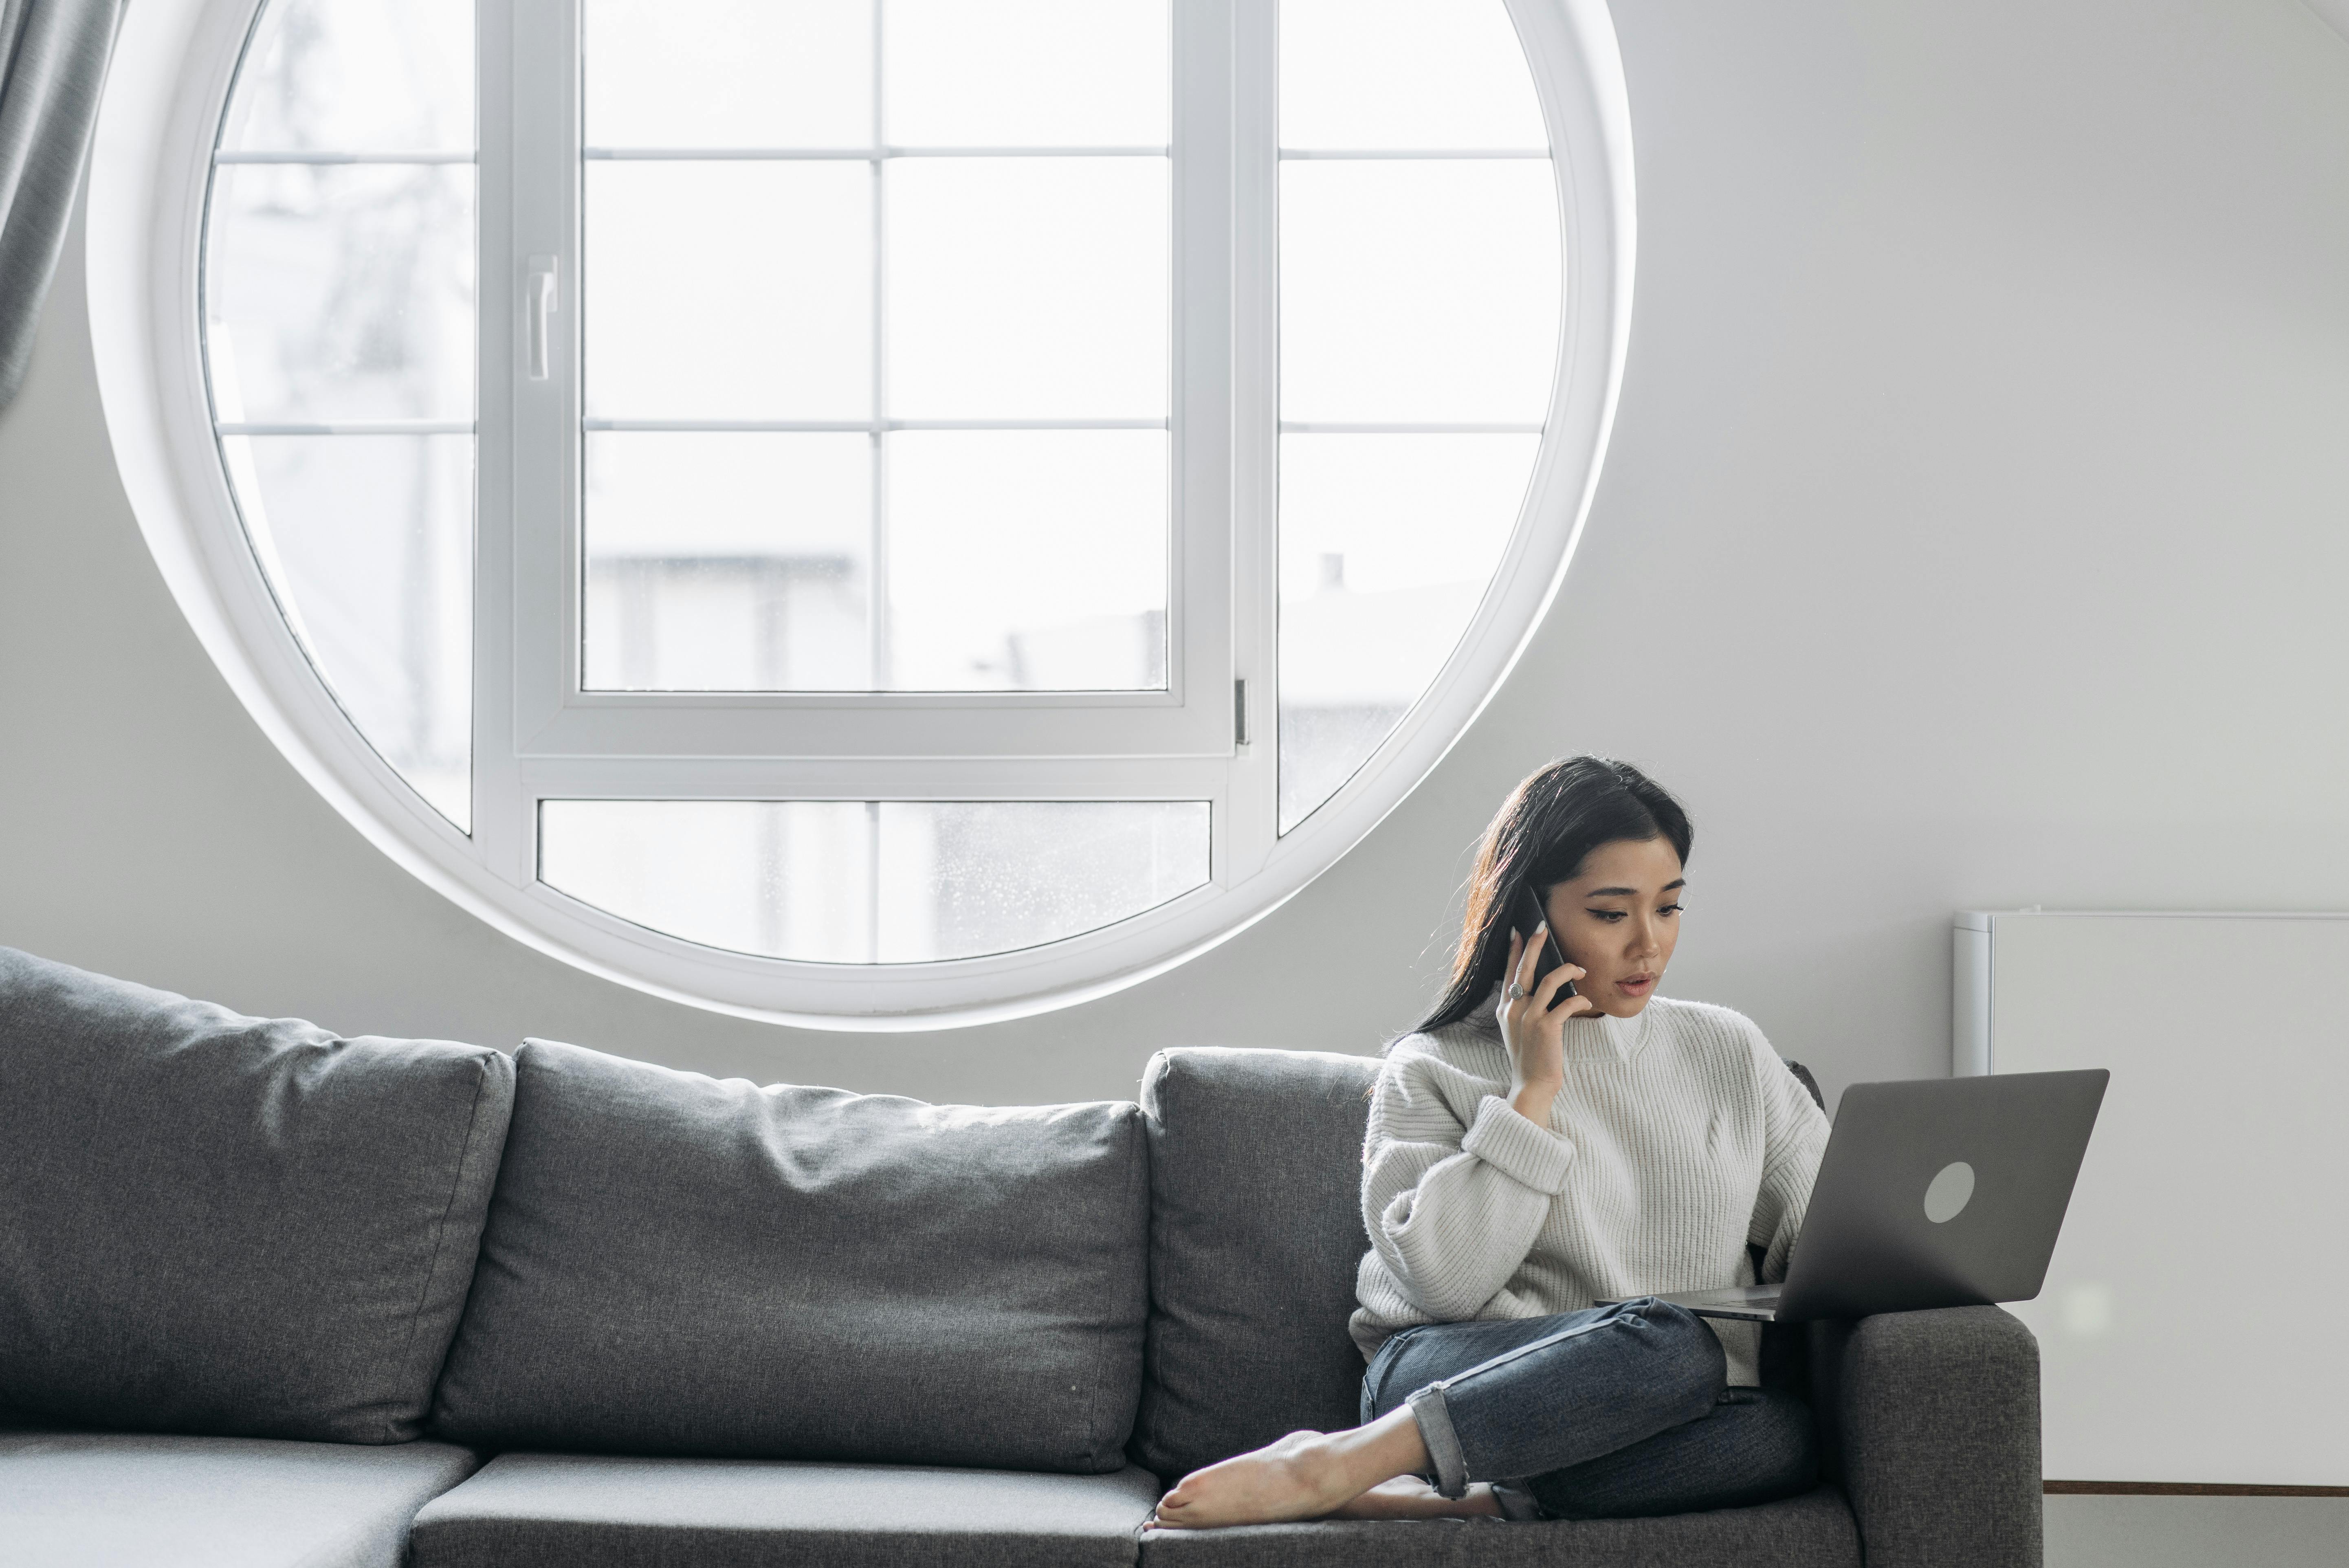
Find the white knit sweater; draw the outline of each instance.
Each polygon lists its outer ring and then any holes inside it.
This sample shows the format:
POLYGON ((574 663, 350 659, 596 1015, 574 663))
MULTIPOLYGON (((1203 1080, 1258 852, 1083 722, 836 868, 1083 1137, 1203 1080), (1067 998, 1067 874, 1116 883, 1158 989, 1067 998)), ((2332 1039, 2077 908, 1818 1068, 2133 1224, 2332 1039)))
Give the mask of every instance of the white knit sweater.
MULTIPOLYGON (((1461 1024, 1404 1039, 1392 1047, 1377 1086, 1364 1151, 1362 1209, 1372 1248, 1360 1264, 1352 1334, 1367 1358, 1398 1328, 1433 1322, 1527 1317, 1578 1310, 1607 1298, 1756 1283, 1747 1243, 1764 1246, 1764 1280, 1782 1280, 1828 1134, 1829 1123, 1751 1021, 1723 1007, 1656 997, 1633 1019, 1577 1017, 1565 1023, 1565 1081, 1545 1129, 1508 1104, 1509 1062, 1489 1005, 1461 1024)), ((1709 1320, 1724 1345, 1733 1386, 1757 1382, 1758 1328, 1709 1320)))

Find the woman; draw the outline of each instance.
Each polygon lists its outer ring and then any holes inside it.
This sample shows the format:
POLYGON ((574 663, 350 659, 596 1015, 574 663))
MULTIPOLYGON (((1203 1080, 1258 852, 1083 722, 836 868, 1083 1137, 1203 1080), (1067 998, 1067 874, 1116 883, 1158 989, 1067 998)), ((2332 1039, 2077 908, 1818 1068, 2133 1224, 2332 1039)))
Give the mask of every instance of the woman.
POLYGON ((1655 996, 1677 941, 1691 825, 1671 795, 1628 764, 1584 756, 1549 765, 1519 785, 1485 831, 1448 991, 1417 1031, 1392 1047, 1374 1096, 1364 1155, 1363 1214, 1373 1246, 1360 1266, 1352 1333, 1368 1359, 1361 1428, 1332 1434, 1304 1432, 1185 1476, 1158 1505, 1160 1527, 1195 1528, 1319 1517, 1622 1517, 1755 1503, 1807 1489, 1816 1474, 1809 1411, 1792 1393, 1760 1387, 1756 1326, 1701 1319, 1651 1295, 1755 1283, 1754 1246, 1764 1280, 1782 1280, 1828 1132, 1826 1119, 1751 1021, 1724 1008, 1655 996), (1535 889, 1567 964, 1537 978, 1544 932, 1521 939, 1508 912, 1523 887, 1535 889))

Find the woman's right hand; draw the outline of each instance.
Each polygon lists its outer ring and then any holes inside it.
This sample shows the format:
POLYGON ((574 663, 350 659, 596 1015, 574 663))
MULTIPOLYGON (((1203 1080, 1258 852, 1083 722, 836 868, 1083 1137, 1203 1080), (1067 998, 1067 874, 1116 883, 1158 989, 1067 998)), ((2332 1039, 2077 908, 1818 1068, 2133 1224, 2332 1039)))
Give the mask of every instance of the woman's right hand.
POLYGON ((1564 1084, 1563 1028, 1565 1019, 1591 1010, 1589 999, 1577 995, 1552 1007, 1557 991, 1569 982, 1583 977, 1585 970, 1568 962, 1534 981, 1547 923, 1536 929, 1529 941, 1513 931, 1506 974, 1511 983, 1505 985, 1496 1015, 1512 1068, 1511 1104, 1523 1117, 1547 1128, 1555 1099, 1564 1084))

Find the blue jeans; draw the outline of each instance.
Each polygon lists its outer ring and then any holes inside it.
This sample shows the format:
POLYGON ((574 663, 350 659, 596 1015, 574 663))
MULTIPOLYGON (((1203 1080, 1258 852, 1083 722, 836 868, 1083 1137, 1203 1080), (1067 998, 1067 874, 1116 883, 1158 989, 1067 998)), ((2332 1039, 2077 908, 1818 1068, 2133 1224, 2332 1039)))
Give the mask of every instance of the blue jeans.
POLYGON ((1811 1413, 1801 1399, 1784 1390, 1726 1387, 1723 1347, 1701 1320, 1678 1306, 1645 1299, 1540 1318, 1432 1325, 1402 1330, 1382 1346, 1365 1374, 1361 1409, 1364 1423, 1408 1404, 1418 1422, 1439 1491, 1458 1498, 1472 1481, 1492 1481, 1511 1516, 1577 1519, 1647 1516, 1760 1503, 1810 1489, 1817 1479, 1816 1440, 1811 1413))

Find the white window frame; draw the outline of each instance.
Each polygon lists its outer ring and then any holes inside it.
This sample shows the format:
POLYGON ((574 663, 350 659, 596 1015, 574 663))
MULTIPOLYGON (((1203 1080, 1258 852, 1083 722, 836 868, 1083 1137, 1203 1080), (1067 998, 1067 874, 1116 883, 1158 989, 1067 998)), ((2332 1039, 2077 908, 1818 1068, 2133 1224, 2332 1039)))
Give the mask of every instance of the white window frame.
POLYGON ((577 75, 547 43, 572 38, 574 0, 481 0, 481 330, 472 834, 460 833, 406 787, 344 717, 279 614, 230 497, 204 391, 197 289, 213 141, 257 0, 140 0, 125 21, 102 117, 88 206, 92 337, 119 466, 151 550, 206 648, 271 739, 356 827, 404 867, 501 931, 576 966, 653 994, 739 1016, 836 1030, 926 1028, 1019 1016, 1108 993, 1166 970, 1260 920, 1359 841, 1434 767, 1511 670, 1557 589, 1584 521, 1611 424, 1628 335, 1634 241, 1630 124, 1621 66, 1603 0, 1508 0, 1550 133, 1566 266, 1557 372, 1525 507, 1466 634, 1434 681, 1363 768, 1287 836, 1277 832, 1277 200, 1273 5, 1267 0, 1175 0, 1175 438, 1167 690, 1134 693, 622 693, 583 690, 577 649, 576 144, 577 75), (883 966, 807 964, 719 952, 647 931, 535 881, 537 802, 574 799, 1206 799, 1212 821, 1210 882, 1127 921, 1034 949, 940 963, 883 966), (554 372, 540 382, 520 376, 529 258, 559 256, 554 372), (517 38, 558 68, 517 69, 517 38))

